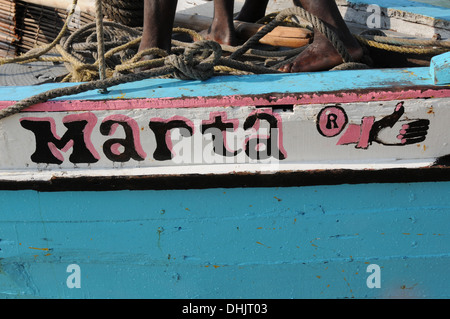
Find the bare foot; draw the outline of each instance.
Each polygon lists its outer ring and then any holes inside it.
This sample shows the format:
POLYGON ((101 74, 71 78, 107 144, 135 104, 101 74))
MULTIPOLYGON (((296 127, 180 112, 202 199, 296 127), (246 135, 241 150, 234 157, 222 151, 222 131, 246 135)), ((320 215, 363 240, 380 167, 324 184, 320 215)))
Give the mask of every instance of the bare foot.
MULTIPOLYGON (((323 34, 316 32, 315 34, 313 43, 308 46, 295 60, 281 67, 279 70, 286 73, 309 72, 328 70, 343 63, 343 60, 341 56, 331 43, 323 34)), ((359 61, 363 55, 363 51, 355 39, 350 38, 343 42, 354 61, 359 61)))
POLYGON ((215 41, 221 44, 234 46, 238 45, 238 41, 236 37, 234 29, 232 30, 227 29, 229 28, 216 28, 212 25, 209 29, 201 31, 199 34, 205 39, 215 41))

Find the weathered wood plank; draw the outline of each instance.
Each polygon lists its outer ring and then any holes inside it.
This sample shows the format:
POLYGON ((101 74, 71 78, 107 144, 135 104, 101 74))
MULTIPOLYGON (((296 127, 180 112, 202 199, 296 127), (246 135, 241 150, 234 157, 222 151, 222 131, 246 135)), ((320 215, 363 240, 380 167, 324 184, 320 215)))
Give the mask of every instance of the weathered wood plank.
POLYGON ((448 52, 437 56, 433 57, 430 64, 430 72, 433 80, 436 85, 446 85, 450 84, 450 52, 448 52))
MULTIPOLYGON (((156 98, 163 101, 167 98, 208 97, 221 97, 245 95, 256 95, 276 93, 289 94, 296 94, 316 92, 325 93, 342 91, 344 90, 349 93, 361 90, 385 89, 429 86, 434 85, 428 67, 423 68, 390 69, 332 71, 307 73, 287 74, 270 74, 260 75, 216 77, 203 81, 185 81, 173 79, 156 79, 133 82, 124 84, 111 88, 109 94, 97 94, 93 91, 55 99, 56 100, 103 100, 108 99, 112 100, 156 98)), ((77 83, 56 83, 35 87, 1 87, 1 92, 6 98, 2 101, 17 101, 48 90, 60 87, 73 86, 77 83)))

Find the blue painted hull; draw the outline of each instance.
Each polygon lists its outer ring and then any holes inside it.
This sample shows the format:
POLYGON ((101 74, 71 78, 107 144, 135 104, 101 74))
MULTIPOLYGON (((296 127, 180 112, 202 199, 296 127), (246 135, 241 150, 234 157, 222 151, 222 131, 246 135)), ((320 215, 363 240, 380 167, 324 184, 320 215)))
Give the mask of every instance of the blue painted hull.
MULTIPOLYGON (((3 160, 0 183, 0 298, 251 298, 450 298, 448 267, 450 263, 450 193, 448 123, 449 92, 446 83, 431 77, 429 68, 392 70, 319 72, 312 74, 230 77, 226 86, 218 78, 203 82, 170 80, 143 81, 112 88, 108 96, 87 92, 67 100, 50 101, 25 112, 8 117, 2 123, 3 160), (259 130, 259 121, 264 120, 277 134, 272 145, 279 145, 275 158, 281 161, 286 158, 282 150, 289 150, 291 164, 272 171, 261 165, 245 170, 244 162, 235 162, 236 166, 204 165, 165 165, 159 162, 171 160, 169 129, 153 131, 151 123, 189 126, 195 119, 204 124, 238 124, 259 130), (405 110, 407 125, 393 131, 406 135, 393 144, 379 136, 380 130, 394 124, 405 110), (157 143, 148 136, 158 136, 169 151, 167 158, 155 151, 157 143), (115 137, 113 126, 118 124, 128 129, 125 140, 115 137), (140 156, 123 160, 117 143, 140 156), (284 117, 283 136, 290 147, 282 147, 280 117, 284 117), (274 96, 255 83, 271 83, 274 96), (77 156, 64 153, 77 143, 77 156), (324 122, 321 116, 323 107, 330 113, 324 122), (277 113, 257 107, 279 107, 277 113), (416 128, 409 143, 407 129, 416 128), (292 106, 291 110, 279 111, 282 105, 292 106), (146 138, 144 146, 140 145, 140 134, 146 138)), ((29 90, 21 88, 2 89, 5 107, 46 87, 35 87, 29 90)), ((436 67, 438 75, 447 69, 436 67)))
POLYGON ((426 183, 399 183, 267 188, 224 188, 189 190, 150 190, 87 192, 39 192, 30 190, 0 191, 0 298, 294 298, 450 298, 448 267, 450 262, 448 226, 450 222, 450 182, 430 182, 426 183), (367 267, 373 263, 380 267, 380 288, 369 288, 367 267), (68 265, 79 265, 79 287, 70 288, 68 265))

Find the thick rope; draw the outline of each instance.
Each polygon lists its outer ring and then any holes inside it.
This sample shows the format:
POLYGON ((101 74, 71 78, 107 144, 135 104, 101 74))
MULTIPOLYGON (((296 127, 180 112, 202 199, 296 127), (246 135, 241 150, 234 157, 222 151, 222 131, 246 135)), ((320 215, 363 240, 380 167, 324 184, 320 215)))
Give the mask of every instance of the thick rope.
POLYGON ((396 41, 395 38, 381 37, 364 37, 355 35, 356 39, 363 45, 387 51, 405 54, 432 55, 437 55, 449 51, 450 46, 447 47, 448 43, 439 43, 440 41, 427 42, 432 43, 437 47, 407 47, 403 45, 414 45, 421 46, 422 41, 418 41, 414 44, 410 39, 409 41, 405 39, 402 41, 400 40, 396 41), (398 43, 398 45, 383 43, 384 42, 398 43), (383 42, 380 42, 381 38, 389 38, 387 39, 382 39, 383 42))
MULTIPOLYGON (((82 62, 82 56, 74 50, 75 44, 74 42, 77 38, 86 37, 94 27, 93 23, 77 31, 78 35, 73 34, 63 43, 63 49, 67 50, 63 57, 70 57, 72 74, 68 77, 77 82, 81 81, 92 80, 92 76, 96 76, 92 72, 91 64, 82 62), (83 79, 83 75, 88 77, 83 79)), ((137 68, 151 68, 160 66, 164 64, 164 58, 168 55, 161 50, 153 48, 148 50, 139 52, 130 59, 115 66, 114 70, 110 71, 109 74, 117 74, 131 71, 137 68), (157 59, 147 60, 140 60, 144 55, 156 55, 162 57, 157 59)), ((258 58, 265 57, 288 57, 299 53, 301 48, 281 52, 254 50, 250 50, 246 56, 258 58)), ((115 54, 137 46, 142 38, 140 36, 132 40, 115 47, 106 52, 105 59, 108 60, 115 54)), ((245 70, 239 70, 235 69, 234 74, 241 74, 242 72, 265 73, 272 73, 277 71, 273 69, 264 69, 259 66, 255 66, 240 64, 236 62, 233 67, 243 66, 245 70)), ((195 41, 203 38, 199 34, 191 30, 174 28, 173 32, 178 33, 183 32, 187 34, 195 41)), ((175 46, 171 52, 183 52, 189 43, 173 40, 172 42, 175 46)), ((105 25, 114 28, 121 25, 105 21, 105 25)), ((223 45, 223 48, 228 51, 237 50, 233 47, 223 45)), ((88 47, 79 44, 80 50, 84 50, 93 44, 89 43, 88 47)), ((218 63, 222 64, 225 59, 220 59, 218 63)), ((139 34, 134 29, 135 35, 139 34)), ((98 59, 94 64, 98 65, 98 59)), ((229 66, 232 62, 227 63, 229 66)))
POLYGON ((450 41, 436 40, 427 40, 409 39, 390 37, 386 36, 372 35, 367 35, 364 39, 370 40, 381 43, 396 45, 401 46, 416 46, 446 48, 450 48, 450 41))
POLYGON ((58 97, 77 94, 96 89, 101 89, 129 82, 138 81, 153 77, 157 77, 170 74, 174 74, 182 78, 189 79, 204 80, 213 75, 215 63, 220 59, 221 49, 219 44, 213 41, 204 41, 194 43, 185 53, 182 57, 172 55, 166 60, 164 66, 141 72, 89 82, 80 84, 76 86, 53 89, 20 101, 9 107, 0 111, 0 119, 4 118, 17 113, 30 106, 50 100, 58 97), (203 53, 203 49, 211 52, 210 56, 202 60, 196 59, 196 54, 203 53))

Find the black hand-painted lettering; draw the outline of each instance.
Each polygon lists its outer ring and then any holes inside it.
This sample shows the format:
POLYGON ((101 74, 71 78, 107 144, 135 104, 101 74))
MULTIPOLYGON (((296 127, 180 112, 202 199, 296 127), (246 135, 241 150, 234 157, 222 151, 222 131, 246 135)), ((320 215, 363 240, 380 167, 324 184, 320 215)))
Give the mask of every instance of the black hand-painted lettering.
POLYGON ((142 161, 145 159, 139 155, 136 149, 135 142, 133 134, 133 130, 131 126, 126 122, 122 121, 109 120, 104 122, 100 125, 100 130, 101 134, 106 135, 110 135, 113 125, 117 124, 122 126, 124 130, 125 134, 125 139, 114 138, 116 139, 110 139, 103 144, 103 151, 106 157, 110 160, 116 162, 127 162, 131 159, 138 161, 142 161), (117 145, 123 146, 123 152, 117 152, 117 145))
POLYGON ((202 134, 208 133, 212 133, 213 147, 213 151, 217 154, 230 157, 235 156, 240 153, 241 150, 233 151, 229 151, 226 146, 226 140, 223 135, 228 131, 234 131, 235 127, 234 127, 233 123, 224 123, 221 116, 216 116, 214 122, 209 124, 202 124, 201 129, 202 134))
POLYGON ((67 128, 66 133, 60 138, 58 138, 53 134, 50 121, 24 119, 20 122, 22 127, 33 132, 35 136, 36 144, 36 150, 31 156, 31 160, 35 163, 62 164, 63 160, 55 156, 50 147, 52 143, 57 149, 62 150, 66 147, 70 146, 69 142, 73 142, 72 147, 73 151, 69 158, 69 161, 75 164, 82 163, 96 163, 98 160, 87 147, 85 141, 84 130, 89 121, 83 120, 63 123, 67 128))
POLYGON ((171 151, 172 145, 167 145, 167 134, 170 134, 170 130, 177 128, 183 128, 188 130, 189 135, 183 135, 185 130, 181 130, 180 132, 184 137, 192 136, 193 130, 185 121, 181 120, 161 121, 151 120, 149 124, 150 129, 154 132, 156 140, 157 145, 155 150, 153 154, 154 159, 160 161, 171 160, 173 155, 171 151))
POLYGON ((248 130, 256 125, 257 121, 263 120, 269 122, 268 138, 258 136, 247 140, 245 151, 248 157, 252 159, 262 160, 270 158, 271 156, 277 159, 282 160, 286 158, 282 151, 280 150, 279 139, 279 134, 278 121, 276 117, 270 114, 261 112, 249 116, 245 121, 243 126, 244 130, 248 130), (258 146, 262 144, 266 146, 263 148, 258 146))

